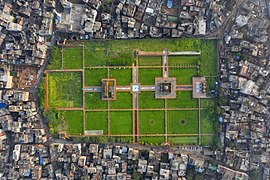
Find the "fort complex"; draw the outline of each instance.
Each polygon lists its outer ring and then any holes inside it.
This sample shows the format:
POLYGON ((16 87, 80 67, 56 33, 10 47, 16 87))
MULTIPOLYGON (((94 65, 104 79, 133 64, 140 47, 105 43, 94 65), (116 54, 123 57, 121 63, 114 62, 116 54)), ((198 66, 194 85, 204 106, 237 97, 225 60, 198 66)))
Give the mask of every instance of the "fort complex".
MULTIPOLYGON (((66 113, 78 113, 82 116, 75 117, 72 124, 83 129, 72 131, 68 124, 64 125, 60 132, 68 136, 93 136, 118 137, 126 139, 130 142, 169 143, 184 143, 188 141, 194 144, 201 144, 201 137, 209 136, 213 136, 212 131, 206 131, 201 129, 201 111, 205 111, 207 106, 200 107, 201 99, 205 99, 206 103, 212 101, 206 94, 207 85, 206 78, 199 74, 200 68, 199 63, 201 56, 201 52, 188 50, 182 51, 171 51, 170 49, 164 48, 159 51, 146 51, 135 48, 131 50, 131 61, 126 64, 112 65, 85 65, 86 53, 87 46, 80 44, 70 44, 66 45, 62 45, 62 64, 60 69, 50 69, 46 71, 46 92, 45 109, 55 108, 59 111, 66 113), (66 61, 72 61, 73 55, 69 56, 70 60, 66 58, 65 53, 75 49, 80 52, 82 60, 81 68, 71 69, 65 67, 66 61), (63 80, 63 76, 71 73, 71 77, 67 82, 62 82, 57 89, 53 89, 55 82, 59 82, 58 76, 63 80), (70 92, 64 92, 66 85, 74 86, 68 88, 70 92), (72 79, 75 73, 78 79, 72 79), (76 98, 72 98, 75 94, 79 94, 76 98), (186 73, 186 71, 192 71, 192 73, 186 73)), ((62 115, 66 122, 71 117, 62 115)), ((94 56, 89 51, 90 57, 94 56)), ((205 124, 205 116, 203 123, 205 124)))

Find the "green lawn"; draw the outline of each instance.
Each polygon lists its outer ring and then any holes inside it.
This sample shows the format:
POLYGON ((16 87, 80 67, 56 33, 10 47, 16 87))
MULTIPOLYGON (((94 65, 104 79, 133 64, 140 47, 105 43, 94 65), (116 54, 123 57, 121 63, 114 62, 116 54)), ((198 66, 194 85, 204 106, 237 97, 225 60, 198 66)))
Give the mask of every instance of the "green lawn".
POLYGON ((170 108, 197 108, 198 106, 198 100, 193 98, 192 97, 192 92, 190 91, 178 91, 177 94, 177 98, 175 99, 168 99, 167 102, 167 107, 170 108))
POLYGON ((83 112, 81 111, 62 111, 62 113, 61 113, 64 117, 65 125, 66 131, 67 129, 68 134, 73 135, 82 135, 83 133, 83 112))
POLYGON ((145 144, 151 144, 149 145, 157 144, 159 145, 165 142, 165 138, 163 137, 150 137, 146 136, 144 137, 140 137, 140 143, 145 144))
POLYGON ((139 68, 139 83, 142 85, 155 85, 155 78, 158 77, 162 77, 162 71, 161 67, 160 69, 151 69, 139 68))
POLYGON ((48 89, 49 101, 49 106, 52 107, 81 107, 82 105, 82 76, 80 72, 53 72, 49 73, 48 89))
POLYGON ((55 46, 51 48, 51 58, 49 62, 48 69, 61 69, 62 67, 62 48, 60 47, 55 46))
POLYGON ((64 68, 67 69, 82 69, 83 63, 83 54, 82 47, 65 47, 64 50, 64 68))
POLYGON ((132 69, 122 69, 124 68, 118 69, 119 68, 115 69, 112 69, 112 67, 109 71, 110 78, 115 79, 116 79, 116 84, 122 86, 130 86, 130 85, 132 82, 132 69))
POLYGON ((139 65, 142 66, 161 66, 162 64, 162 60, 161 56, 140 56, 139 59, 139 65))
MULTIPOLYGON (((105 49, 106 47, 97 47, 100 45, 97 45, 98 41, 95 42, 97 43, 88 43, 85 47, 85 67, 89 67, 94 66, 104 65, 106 64, 107 54, 105 49)), ((103 45, 105 46, 105 44, 103 45)))
POLYGON ((107 122, 107 112, 86 112, 86 130, 103 130, 103 134, 107 134, 108 129, 107 122))
POLYGON ((196 65, 198 64, 199 56, 169 56, 168 61, 169 59, 169 66, 175 66, 190 65, 196 65))
POLYGON ((139 95, 139 108, 142 109, 147 109, 160 108, 164 108, 165 104, 164 103, 164 99, 155 99, 155 92, 141 92, 139 95))
POLYGON ((46 85, 45 84, 46 79, 44 77, 39 84, 38 94, 38 98, 40 105, 40 109, 43 110, 44 110, 45 104, 46 86, 45 88, 46 85))
POLYGON ((169 76, 172 77, 176 77, 177 84, 179 85, 188 84, 192 84, 192 78, 193 76, 197 76, 197 69, 192 68, 188 69, 178 68, 180 69, 176 68, 170 68, 169 71, 169 76))
POLYGON ((204 146, 211 146, 211 145, 213 141, 213 136, 201 136, 201 145, 204 146))
POLYGON ((168 137, 168 141, 172 143, 182 145, 182 144, 187 145, 197 145, 198 143, 198 136, 187 136, 183 137, 168 137))
POLYGON ((116 40, 112 41, 92 40, 91 42, 87 43, 85 43, 85 66, 88 67, 92 66, 109 65, 120 66, 127 65, 131 65, 134 61, 134 57, 132 52, 133 50, 134 49, 126 48, 130 44, 126 42, 128 41, 120 41, 116 40))
POLYGON ((161 134, 165 133, 164 113, 164 111, 140 111, 139 114, 139 133, 142 134, 161 134))
POLYGON ((216 107, 216 104, 213 99, 200 99, 201 108, 207 108, 216 107))
POLYGON ((171 134, 194 134, 198 133, 198 112, 196 111, 168 111, 168 133, 171 134), (180 124, 181 120, 185 120, 185 124, 180 124))
POLYGON ((216 41, 214 40, 201 40, 201 60, 200 75, 203 76, 216 76, 217 74, 217 51, 215 45, 216 47, 216 41))
POLYGON ((106 79, 108 78, 107 73, 107 69, 89 69, 85 70, 85 86, 101 86, 102 84, 102 79, 106 79))
POLYGON ((109 107, 112 109, 131 109, 132 107, 132 94, 131 94, 128 92, 118 92, 117 95, 117 99, 113 101, 110 102, 111 106, 109 107))
POLYGON ((145 51, 162 51, 163 49, 167 49, 172 52, 177 51, 200 51, 201 47, 201 40, 196 38, 182 38, 160 39, 150 39, 146 38, 144 39, 114 40, 113 41, 105 40, 92 40, 84 43, 85 45, 85 65, 88 66, 111 65, 132 65, 134 62, 134 54, 132 50, 137 49, 145 51))
POLYGON ((102 100, 102 93, 85 93, 85 105, 86 109, 107 109, 108 107, 108 102, 106 100, 102 100))
POLYGON ((202 111, 201 109, 201 131, 203 134, 206 133, 214 133, 213 125, 213 121, 218 121, 217 118, 213 117, 213 115, 210 115, 209 111, 207 109, 203 109, 202 111))
POLYGON ((128 111, 130 112, 110 112, 110 130, 111 134, 132 134, 133 132, 133 116, 132 111, 128 111))

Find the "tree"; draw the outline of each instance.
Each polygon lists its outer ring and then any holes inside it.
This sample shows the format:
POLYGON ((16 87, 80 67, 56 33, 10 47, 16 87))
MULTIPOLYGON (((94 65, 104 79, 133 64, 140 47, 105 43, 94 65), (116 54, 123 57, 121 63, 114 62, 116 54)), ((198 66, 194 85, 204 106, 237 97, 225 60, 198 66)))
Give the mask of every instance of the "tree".
POLYGON ((134 171, 133 176, 132 176, 134 180, 142 180, 143 179, 143 175, 142 175, 135 170, 134 171))
POLYGON ((61 127, 61 114, 57 112, 54 110, 49 110, 45 112, 44 115, 45 118, 48 122, 50 127, 54 129, 54 133, 56 133, 57 135, 58 131, 60 125, 61 127))
POLYGON ((258 179, 259 173, 259 171, 254 169, 253 171, 252 169, 249 173, 249 175, 250 179, 254 180, 258 179))
POLYGON ((221 142, 220 137, 217 135, 216 134, 213 138, 212 146, 212 150, 216 150, 220 149, 222 145, 221 142))

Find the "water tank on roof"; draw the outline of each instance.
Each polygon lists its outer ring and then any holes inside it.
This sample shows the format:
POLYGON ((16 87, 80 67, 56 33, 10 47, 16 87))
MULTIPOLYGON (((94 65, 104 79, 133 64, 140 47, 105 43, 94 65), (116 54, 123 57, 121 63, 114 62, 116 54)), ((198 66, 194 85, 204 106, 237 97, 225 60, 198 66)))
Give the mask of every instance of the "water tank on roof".
POLYGON ((7 107, 6 106, 6 104, 4 103, 0 103, 0 109, 7 107))
POLYGON ((168 8, 172 8, 173 4, 173 0, 167 0, 167 6, 168 8))

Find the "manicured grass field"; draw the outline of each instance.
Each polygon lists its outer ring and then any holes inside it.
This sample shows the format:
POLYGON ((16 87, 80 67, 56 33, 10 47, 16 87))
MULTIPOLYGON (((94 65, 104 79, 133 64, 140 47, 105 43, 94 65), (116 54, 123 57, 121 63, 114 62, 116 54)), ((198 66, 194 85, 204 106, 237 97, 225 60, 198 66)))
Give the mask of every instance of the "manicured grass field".
POLYGON ((213 40, 201 40, 201 60, 200 75, 203 76, 216 76, 217 74, 217 56, 216 47, 216 42, 213 40))
POLYGON ((161 134, 165 133, 164 112, 165 111, 140 111, 139 114, 139 133, 142 134, 161 134))
POLYGON ((51 53, 51 58, 49 62, 48 69, 61 69, 62 67, 62 48, 55 46, 53 48, 52 46, 51 53))
POLYGON ((108 124, 107 119, 107 112, 86 112, 86 130, 103 130, 103 134, 107 134, 108 133, 108 129, 107 124, 108 124))
POLYGON ((102 84, 102 79, 107 79, 108 77, 107 73, 108 75, 107 69, 89 69, 85 70, 85 86, 101 86, 102 84))
POLYGON ((197 108, 198 106, 198 100, 193 98, 192 97, 192 92, 190 91, 178 91, 177 94, 177 98, 175 99, 168 99, 167 102, 167 107, 170 108, 197 108))
POLYGON ((179 144, 190 145, 197 145, 198 143, 198 136, 186 136, 184 137, 168 137, 168 141, 175 144, 179 144))
POLYGON ((196 65, 198 64, 199 56, 169 56, 169 66, 176 66, 180 65, 178 66, 185 65, 196 65))
POLYGON ((50 72, 49 75, 48 87, 49 99, 49 107, 81 107, 82 105, 82 76, 80 72, 50 72))
POLYGON ((147 109, 160 108, 164 108, 165 104, 164 103, 164 99, 155 99, 155 92, 141 92, 139 95, 139 107, 142 109, 147 109))
POLYGON ((83 112, 81 111, 63 111, 61 114, 64 116, 65 126, 66 129, 69 134, 74 135, 82 135, 83 133, 83 112))
POLYGON ((214 101, 212 100, 214 99, 200 99, 201 108, 205 108, 216 107, 216 105, 214 101))
POLYGON ((109 74, 110 78, 115 79, 116 79, 116 84, 122 86, 130 86, 130 85, 132 82, 132 70, 130 69, 122 69, 124 68, 118 69, 112 69, 112 67, 109 71, 109 74))
POLYGON ((155 78, 158 77, 162 77, 162 71, 161 67, 160 69, 148 69, 140 68, 139 71, 139 81, 141 85, 155 85, 155 78))
POLYGON ((65 47, 64 50, 64 69, 82 69, 83 63, 83 58, 82 47, 65 47))
POLYGON ((151 145, 155 144, 159 144, 159 145, 165 142, 165 138, 160 136, 161 137, 150 137, 146 136, 144 137, 140 137, 140 143, 145 144, 151 144, 149 145, 153 144, 151 145))
POLYGON ((172 52, 179 51, 200 51, 201 47, 201 39, 182 38, 176 39, 171 39, 143 39, 115 40, 111 41, 103 40, 92 40, 89 42, 85 42, 85 62, 86 66, 110 65, 131 65, 134 61, 134 52, 133 54, 134 49, 137 49, 145 51, 162 51, 163 49, 167 49, 172 52))
POLYGON ((102 94, 100 93, 85 93, 85 103, 86 109, 107 109, 108 107, 108 102, 106 100, 102 100, 102 94))
POLYGON ((110 101, 110 106, 111 104, 110 108, 113 109, 131 109, 132 107, 132 94, 131 94, 128 92, 118 92, 117 95, 117 100, 113 101, 110 101))
POLYGON ((203 109, 202 111, 201 109, 201 130, 203 134, 212 133, 214 132, 213 125, 213 121, 215 121, 216 120, 217 122, 217 116, 216 118, 210 115, 208 110, 207 109, 203 109))
POLYGON ((45 82, 46 81, 45 76, 41 81, 39 85, 38 95, 38 99, 40 104, 40 109, 43 110, 44 110, 45 104, 46 86, 45 88, 46 85, 45 82))
POLYGON ((213 140, 213 136, 201 136, 201 145, 206 146, 210 146, 212 144, 213 140))
POLYGON ((110 130, 111 134, 132 134, 133 132, 133 128, 132 111, 127 111, 129 112, 110 112, 110 130))
POLYGON ((178 69, 174 68, 170 68, 169 71, 169 76, 172 77, 176 77, 177 84, 179 85, 188 84, 192 84, 192 77, 197 76, 197 69, 192 68, 188 69, 184 68, 186 69, 182 68, 178 69))
POLYGON ((154 57, 150 56, 151 57, 147 56, 140 56, 139 59, 139 65, 142 66, 160 66, 162 65, 162 61, 161 56, 154 57))
POLYGON ((168 133, 171 134, 194 134, 198 133, 198 112, 196 111, 168 111, 168 133), (180 124, 181 120, 185 120, 185 124, 180 124))

